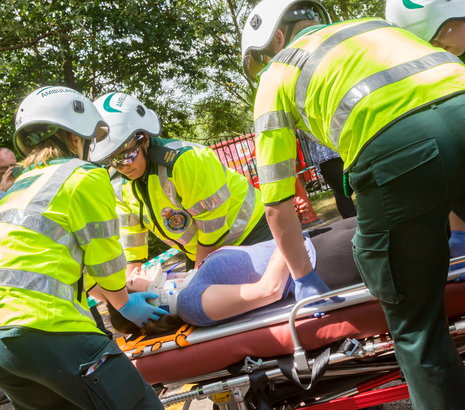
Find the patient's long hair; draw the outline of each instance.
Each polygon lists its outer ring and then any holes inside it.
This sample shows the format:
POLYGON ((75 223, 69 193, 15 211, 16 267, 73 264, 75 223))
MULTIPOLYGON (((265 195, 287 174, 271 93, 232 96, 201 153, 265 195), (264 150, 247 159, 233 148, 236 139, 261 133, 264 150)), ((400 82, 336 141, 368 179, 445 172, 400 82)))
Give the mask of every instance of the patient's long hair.
POLYGON ((158 320, 150 320, 143 328, 139 328, 136 324, 127 319, 108 302, 107 306, 109 311, 111 324, 117 331, 123 334, 154 336, 172 333, 176 331, 182 326, 186 324, 178 315, 170 314, 159 315, 161 316, 158 320))

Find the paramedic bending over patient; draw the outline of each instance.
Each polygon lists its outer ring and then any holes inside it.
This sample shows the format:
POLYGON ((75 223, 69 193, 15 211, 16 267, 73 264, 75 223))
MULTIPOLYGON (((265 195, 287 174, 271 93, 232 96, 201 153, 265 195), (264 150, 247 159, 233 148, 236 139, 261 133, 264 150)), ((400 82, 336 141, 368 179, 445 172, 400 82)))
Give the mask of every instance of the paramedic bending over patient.
MULTIPOLYGON (((294 195, 295 128, 310 131, 320 143, 338 151, 344 162, 345 190, 356 193, 358 227, 353 239, 355 260, 365 283, 370 291, 381 303, 394 342, 396 357, 407 382, 414 409, 463 409, 465 401, 465 367, 449 333, 444 301, 450 256, 446 225, 451 210, 465 220, 465 68, 456 56, 432 45, 393 23, 377 18, 356 19, 330 24, 328 13, 319 2, 311 0, 262 0, 250 13, 242 34, 242 52, 244 67, 250 76, 259 81, 254 110, 258 174, 270 227, 294 277, 299 278, 311 271, 311 264, 300 246, 295 246, 298 228, 288 199, 294 195)), ((428 0, 402 2, 420 10, 428 0)), ((444 1, 446 9, 454 1, 444 1)))
POLYGON ((104 295, 126 318, 142 325, 156 316, 157 309, 145 301, 154 294, 146 293, 127 295, 125 273, 126 261, 120 244, 114 194, 106 171, 86 162, 91 142, 106 137, 108 128, 90 100, 74 90, 64 87, 45 87, 32 93, 21 103, 16 118, 15 147, 26 157, 22 164, 26 168, 0 202, 0 385, 16 409, 102 409, 163 408, 153 389, 144 380, 121 350, 97 328, 87 304, 82 273, 83 266, 101 288, 104 295))
POLYGON ((124 211, 124 203, 120 209, 121 235, 130 270, 148 257, 147 228, 164 242, 186 253, 189 270, 196 266, 211 252, 224 245, 252 244, 273 238, 264 215, 264 207, 260 191, 254 188, 243 175, 224 167, 212 149, 201 145, 179 140, 159 138, 161 126, 157 115, 134 97, 123 93, 111 93, 98 98, 94 104, 110 127, 110 138, 98 145, 90 158, 105 165, 112 165, 131 182, 125 185, 125 189, 130 189, 136 200, 135 206, 124 211))
MULTIPOLYGON (((453 54, 460 57, 465 62, 465 1, 461 0, 419 0, 415 2, 418 7, 407 7, 408 3, 398 0, 386 0, 386 16, 387 20, 394 22, 405 28, 436 47, 440 47, 453 54)), ((449 218, 451 233, 449 241, 451 258, 465 255, 465 223, 452 211, 449 218)), ((465 263, 451 265, 450 271, 464 267, 465 263)), ((465 280, 465 274, 461 274, 461 280, 465 280)))
MULTIPOLYGON (((224 247, 210 254, 200 266, 196 274, 187 287, 179 292, 176 313, 184 322, 180 322, 172 315, 164 315, 144 328, 145 334, 156 334, 176 330, 185 322, 198 326, 207 326, 219 323, 225 320, 277 301, 296 291, 295 287, 284 260, 279 252, 274 253, 276 246, 275 240, 248 246, 224 247)), ((310 239, 307 231, 303 234, 307 252, 318 273, 333 290, 362 282, 353 259, 351 242, 356 226, 356 218, 349 218, 310 232, 310 239)), ((114 327, 122 333, 139 333, 141 329, 126 323, 119 325, 119 321, 110 306, 111 319, 114 327)), ((147 288, 147 280, 137 280, 137 275, 132 275, 134 290, 143 291, 147 288)))

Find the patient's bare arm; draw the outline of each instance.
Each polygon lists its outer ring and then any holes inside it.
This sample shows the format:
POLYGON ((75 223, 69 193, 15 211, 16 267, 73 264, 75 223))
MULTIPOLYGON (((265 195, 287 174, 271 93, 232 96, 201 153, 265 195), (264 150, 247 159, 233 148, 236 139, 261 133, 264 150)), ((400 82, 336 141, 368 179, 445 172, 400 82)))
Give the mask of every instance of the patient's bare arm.
POLYGON ((202 293, 202 306, 206 315, 213 320, 220 320, 229 318, 272 303, 281 299, 289 275, 289 271, 279 248, 276 248, 271 258, 267 268, 261 279, 255 283, 232 285, 221 285, 217 284, 211 285, 202 293))

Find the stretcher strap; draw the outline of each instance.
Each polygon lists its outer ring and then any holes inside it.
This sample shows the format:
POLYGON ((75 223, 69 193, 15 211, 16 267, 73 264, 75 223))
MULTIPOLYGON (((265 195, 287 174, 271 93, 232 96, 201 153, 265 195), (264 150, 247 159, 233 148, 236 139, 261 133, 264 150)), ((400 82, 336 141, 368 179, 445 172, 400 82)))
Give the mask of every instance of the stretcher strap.
POLYGON ((258 404, 257 408, 260 410, 272 410, 271 404, 265 390, 268 384, 268 377, 265 370, 260 370, 250 374, 249 379, 252 392, 253 402, 258 404))
POLYGON ((325 373, 329 363, 331 353, 347 353, 353 350, 356 346, 353 341, 349 339, 345 339, 340 345, 336 342, 327 347, 323 352, 313 359, 313 362, 310 383, 302 383, 297 373, 297 370, 294 364, 294 357, 290 355, 278 358, 278 364, 280 369, 284 376, 305 390, 309 390, 325 373))
POLYGON ((190 325, 186 324, 186 325, 182 326, 175 335, 175 340, 176 344, 180 347, 185 347, 191 345, 187 340, 188 335, 194 330, 195 326, 190 325))
POLYGON ((188 335, 194 330, 195 326, 184 324, 176 333, 159 337, 148 337, 144 335, 139 337, 134 340, 128 341, 123 337, 118 338, 116 341, 121 350, 125 352, 133 350, 132 356, 135 358, 139 357, 143 354, 145 347, 150 347, 152 352, 162 347, 164 342, 174 341, 179 347, 185 347, 191 345, 187 340, 188 335))

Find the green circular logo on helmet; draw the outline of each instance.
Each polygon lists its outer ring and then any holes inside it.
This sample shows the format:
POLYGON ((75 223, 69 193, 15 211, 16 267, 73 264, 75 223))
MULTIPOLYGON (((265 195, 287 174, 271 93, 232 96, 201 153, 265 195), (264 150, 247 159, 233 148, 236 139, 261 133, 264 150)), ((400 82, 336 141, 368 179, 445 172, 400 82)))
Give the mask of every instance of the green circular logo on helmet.
POLYGON ((406 7, 408 9, 413 9, 424 8, 424 6, 413 2, 414 1, 408 0, 402 0, 403 2, 404 7, 406 7))
POLYGON ((123 111, 111 107, 110 102, 112 98, 116 93, 111 93, 113 94, 109 94, 107 98, 105 100, 103 104, 103 106, 104 110, 108 112, 112 112, 116 113, 117 112, 121 113, 123 111))

